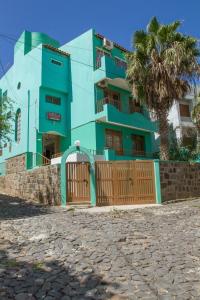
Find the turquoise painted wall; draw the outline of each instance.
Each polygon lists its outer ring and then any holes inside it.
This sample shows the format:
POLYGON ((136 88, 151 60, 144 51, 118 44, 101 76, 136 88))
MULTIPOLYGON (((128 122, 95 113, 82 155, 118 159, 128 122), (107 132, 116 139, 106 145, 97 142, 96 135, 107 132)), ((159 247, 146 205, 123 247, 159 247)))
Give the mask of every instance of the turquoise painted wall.
POLYGON ((91 29, 83 34, 62 46, 59 49, 68 53, 67 55, 60 53, 54 49, 44 48, 42 44, 49 44, 53 47, 60 47, 59 42, 42 33, 32 33, 25 31, 20 37, 15 47, 14 63, 4 77, 0 79, 0 91, 4 92, 8 90, 8 95, 14 102, 14 111, 20 108, 22 116, 21 126, 22 130, 20 143, 15 142, 14 133, 9 136, 12 142, 12 149, 9 153, 9 147, 3 148, 3 155, 0 159, 0 163, 6 159, 27 152, 38 152, 42 153, 42 133, 51 133, 60 135, 61 139, 61 147, 60 151, 63 152, 78 139, 81 141, 81 145, 89 149, 101 151, 104 147, 105 135, 105 128, 115 128, 116 126, 105 122, 112 122, 118 124, 118 128, 123 132, 123 138, 124 148, 130 148, 130 133, 144 135, 146 140, 146 152, 152 152, 151 132, 155 131, 154 123, 150 122, 147 115, 135 114, 128 114, 128 101, 130 93, 124 90, 109 85, 111 89, 120 92, 122 103, 124 113, 120 112, 114 107, 110 105, 104 105, 104 110, 100 113, 96 113, 96 101, 104 97, 103 93, 96 85, 97 80, 107 77, 113 78, 120 77, 125 78, 125 71, 114 63, 114 56, 125 60, 125 52, 115 46, 111 51, 112 58, 102 57, 102 66, 96 70, 96 48, 103 48, 103 40, 96 36, 95 30, 91 29), (61 105, 57 105, 45 102, 45 95, 49 95, 61 98, 61 105), (61 114, 61 121, 51 121, 47 119, 47 112, 55 112, 61 114), (61 65, 53 64, 51 59, 59 61, 61 65), (133 129, 123 127, 119 124, 121 124, 137 128, 133 129), (21 84, 21 89, 17 88, 19 81, 21 84), (105 123, 97 123, 101 118, 105 123))
POLYGON ((80 140, 81 144, 81 146, 91 150, 96 150, 96 123, 94 122, 90 122, 76 128, 72 129, 71 134, 72 146, 73 146, 75 141, 78 140, 80 140))
POLYGON ((15 45, 14 50, 15 55, 17 51, 20 50, 24 53, 22 54, 26 54, 35 48, 42 45, 41 44, 41 43, 51 45, 54 47, 58 48, 60 45, 60 43, 47 35, 43 33, 38 32, 34 32, 24 31, 19 38, 15 45))
MULTIPOLYGON (((121 132, 122 132, 122 140, 124 152, 133 150, 132 149, 132 141, 131 136, 132 134, 136 134, 141 135, 145 137, 145 148, 146 152, 152 152, 151 133, 146 132, 138 130, 136 130, 120 126, 112 125, 111 125, 107 123, 97 123, 96 126, 96 136, 98 137, 96 142, 97 144, 97 149, 104 149, 105 145, 105 130, 108 129, 117 130, 121 132)), ((125 159, 125 155, 123 156, 118 156, 118 159, 125 159)), ((127 158, 132 159, 131 155, 127 155, 127 158)))
POLYGON ((62 50, 70 53, 71 81, 72 96, 71 97, 71 127, 74 128, 94 120, 95 111, 95 107, 94 105, 95 101, 94 90, 94 84, 93 63, 94 65, 93 56, 93 37, 94 31, 90 30, 85 33, 71 41, 60 48, 62 50))
MULTIPOLYGON (((14 64, 7 72, 5 76, 0 79, 0 87, 3 94, 6 90, 8 96, 14 103, 14 114, 19 108, 21 111, 21 138, 19 144, 15 140, 15 124, 13 121, 13 132, 10 136, 11 144, 11 151, 9 151, 9 143, 7 143, 7 147, 3 148, 3 154, 0 158, 0 163, 6 159, 26 152, 31 152, 35 153, 38 151, 42 154, 42 137, 39 131, 48 132, 55 132, 66 137, 67 128, 70 132, 70 105, 68 101, 68 93, 70 93, 69 83, 70 79, 69 60, 69 56, 63 56, 58 53, 42 47, 42 42, 47 43, 53 46, 59 46, 58 42, 43 34, 37 33, 24 32, 19 39, 15 47, 14 64), (45 88, 49 95, 58 95, 62 97, 62 103, 58 110, 62 115, 62 124, 52 124, 52 121, 47 121, 44 117, 46 111, 50 110, 57 113, 57 107, 44 103, 45 88), (52 65, 51 58, 56 59, 62 62, 62 67, 59 69, 57 65, 52 65), (19 88, 18 82, 22 86, 19 88), (28 118, 28 110, 29 112, 29 121, 28 118)), ((69 144, 63 137, 61 140, 61 147, 64 151, 69 144)))
POLYGON ((3 148, 3 155, 0 159, 0 161, 7 158, 27 152, 28 120, 28 110, 30 110, 29 129, 30 127, 29 136, 29 150, 35 153, 36 147, 36 129, 38 126, 37 107, 39 99, 39 87, 41 80, 41 51, 38 52, 36 48, 31 51, 31 57, 28 55, 24 55, 23 51, 18 51, 15 56, 14 64, 0 81, 0 85, 3 92, 7 91, 7 95, 13 102, 14 110, 14 114, 19 108, 21 111, 21 139, 18 144, 15 140, 15 135, 14 131, 15 127, 15 123, 13 121, 13 132, 10 136, 12 146, 12 150, 13 151, 9 152, 9 147, 3 148), (30 91, 30 104, 29 106, 28 99, 28 91, 30 91), (17 88, 19 82, 22 84, 20 89, 17 88))
POLYGON ((102 150, 102 140, 104 140, 104 135, 99 133, 99 131, 92 130, 90 133, 90 142, 88 139, 88 133, 87 129, 92 125, 83 126, 83 124, 101 119, 108 121, 124 124, 149 131, 147 133, 139 130, 138 133, 146 136, 147 144, 146 151, 151 152, 152 150, 150 141, 152 136, 151 131, 155 130, 154 125, 150 121, 147 114, 142 115, 137 113, 133 114, 127 114, 128 110, 128 103, 130 94, 131 93, 113 86, 108 86, 113 90, 120 92, 122 103, 124 113, 118 111, 117 109, 110 105, 105 105, 103 113, 97 114, 96 111, 96 100, 104 98, 103 91, 96 86, 97 76, 98 80, 106 77, 109 75, 110 78, 121 77, 125 78, 125 73, 123 69, 115 65, 113 58, 116 56, 124 60, 125 60, 125 52, 115 46, 111 51, 112 59, 106 57, 104 60, 104 64, 97 70, 95 65, 96 59, 96 48, 103 48, 103 41, 101 38, 97 37, 94 30, 90 30, 59 48, 70 53, 71 71, 72 73, 71 78, 72 82, 71 115, 72 141, 72 145, 75 139, 80 139, 83 146, 96 150, 102 150), (99 140, 95 144, 95 140, 99 140), (80 129, 74 129, 78 127, 80 129))

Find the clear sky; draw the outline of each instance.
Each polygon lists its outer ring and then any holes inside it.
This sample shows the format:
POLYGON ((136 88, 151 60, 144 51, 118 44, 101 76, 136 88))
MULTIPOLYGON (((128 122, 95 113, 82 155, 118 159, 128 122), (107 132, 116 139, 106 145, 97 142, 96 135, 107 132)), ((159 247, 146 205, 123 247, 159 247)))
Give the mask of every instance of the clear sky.
MULTIPOLYGON (((149 19, 153 16, 157 16, 161 22, 168 23, 177 19, 183 21, 181 32, 200 38, 200 0, 1 0, 0 30, 0 34, 11 36, 17 39, 24 30, 44 32, 58 40, 63 44, 91 28, 95 28, 97 32, 129 49, 131 48, 131 38, 134 31, 140 29, 145 29, 149 19)), ((4 38, 0 37, 0 57, 6 70, 13 63, 13 45, 14 41, 8 41, 4 38)), ((0 73, 2 76, 2 71, 0 68, 0 73)))

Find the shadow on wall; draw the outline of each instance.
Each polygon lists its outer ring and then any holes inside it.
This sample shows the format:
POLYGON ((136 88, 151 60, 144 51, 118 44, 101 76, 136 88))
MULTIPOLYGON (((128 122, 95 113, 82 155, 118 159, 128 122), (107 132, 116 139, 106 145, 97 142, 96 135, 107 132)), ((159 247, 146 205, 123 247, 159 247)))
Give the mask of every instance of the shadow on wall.
POLYGON ((44 206, 42 206, 36 203, 31 203, 17 197, 8 196, 6 195, 0 194, 0 220, 10 219, 23 218, 36 216, 38 215, 51 213, 49 208, 44 206))
MULTIPOLYGON (((45 263, 45 262, 38 261, 33 263, 22 261, 17 261, 8 257, 6 250, 0 250, 1 263, 0 261, 1 277, 1 285, 3 287, 0 291, 0 299, 57 299, 69 300, 72 299, 90 300, 95 299, 103 300, 110 299, 116 299, 111 291, 108 291, 108 288, 114 289, 119 286, 115 283, 111 283, 108 281, 104 281, 100 275, 98 275, 93 271, 85 269, 84 271, 76 270, 76 264, 65 266, 64 262, 53 260, 45 263)), ((8 246, 16 249, 16 245, 8 246)))

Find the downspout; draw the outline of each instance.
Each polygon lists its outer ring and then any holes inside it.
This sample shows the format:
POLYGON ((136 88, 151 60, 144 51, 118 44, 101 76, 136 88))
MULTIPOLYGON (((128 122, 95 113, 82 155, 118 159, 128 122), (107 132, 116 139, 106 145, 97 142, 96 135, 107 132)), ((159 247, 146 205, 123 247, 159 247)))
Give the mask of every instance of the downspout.
POLYGON ((27 111, 28 109, 27 114, 27 146, 26 161, 26 169, 31 169, 32 167, 33 162, 32 164, 33 157, 32 153, 29 152, 29 127, 30 111, 30 92, 28 89, 28 102, 27 111))
POLYGON ((28 117, 27 122, 27 153, 29 153, 29 125, 30 111, 30 92, 28 89, 28 112, 27 116, 28 114, 27 119, 28 117))

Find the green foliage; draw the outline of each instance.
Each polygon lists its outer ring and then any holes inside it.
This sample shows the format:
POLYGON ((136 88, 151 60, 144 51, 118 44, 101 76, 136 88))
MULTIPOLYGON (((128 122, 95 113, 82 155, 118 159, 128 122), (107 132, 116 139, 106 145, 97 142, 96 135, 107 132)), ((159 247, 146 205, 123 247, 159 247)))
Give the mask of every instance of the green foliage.
POLYGON ((176 21, 170 24, 161 24, 155 16, 147 26, 147 30, 136 31, 133 37, 133 51, 127 55, 128 68, 127 69, 127 79, 132 89, 132 92, 139 102, 146 105, 149 110, 154 112, 155 117, 159 120, 159 132, 161 141, 160 146, 162 159, 169 159, 168 144, 166 137, 168 134, 167 120, 170 108, 172 107, 175 98, 177 100, 183 99, 190 90, 190 82, 194 82, 194 80, 200 76, 200 70, 198 60, 200 53, 196 39, 190 36, 184 35, 177 31, 181 25, 181 21, 176 21))
POLYGON ((181 24, 180 20, 167 25, 160 24, 155 16, 147 26, 147 31, 142 30, 134 32, 133 41, 133 52, 128 54, 127 55, 128 65, 127 74, 127 78, 131 86, 132 86, 134 95, 141 101, 145 102, 149 108, 154 110, 156 114, 160 110, 164 110, 168 112, 174 100, 183 98, 190 90, 190 86, 189 81, 199 75, 198 57, 200 54, 197 44, 197 40, 195 38, 181 34, 177 30, 181 24))
POLYGON ((191 144, 185 146, 183 140, 175 140, 170 144, 169 153, 169 158, 170 160, 181 161, 193 161, 197 159, 198 158, 198 154, 196 151, 196 146, 197 142, 196 137, 193 137, 191 144))
MULTIPOLYGON (((13 122, 15 118, 13 111, 13 102, 9 97, 5 96, 0 96, 0 142, 1 143, 9 141, 9 136, 13 131, 13 122)), ((0 144, 0 148, 2 145, 0 144)))

